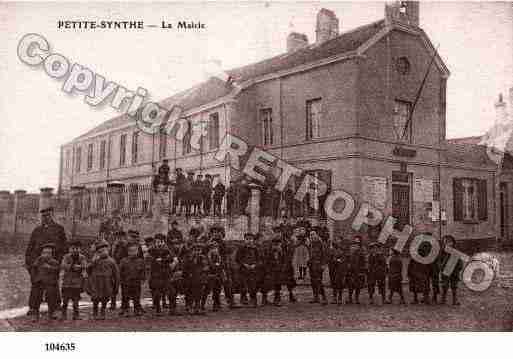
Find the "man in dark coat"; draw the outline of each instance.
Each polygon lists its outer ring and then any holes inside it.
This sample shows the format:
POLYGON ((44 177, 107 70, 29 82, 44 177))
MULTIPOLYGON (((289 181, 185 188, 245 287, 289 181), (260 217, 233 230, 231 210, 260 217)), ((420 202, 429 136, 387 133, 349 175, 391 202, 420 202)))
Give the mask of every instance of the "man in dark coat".
POLYGON ((192 197, 191 195, 192 200, 193 210, 192 208, 193 215, 200 216, 202 213, 202 208, 201 210, 203 199, 203 176, 199 173, 196 178, 197 179, 193 181, 192 186, 192 197))
POLYGON ((206 174, 203 183, 202 182, 203 188, 202 192, 203 206, 203 212, 205 216, 209 216, 210 214, 212 202, 212 178, 210 174, 206 174))
POLYGON ((313 298, 309 303, 319 303, 319 296, 322 296, 322 304, 326 306, 327 302, 323 281, 323 274, 328 261, 328 249, 317 233, 313 228, 310 232, 310 241, 308 245, 309 253, 309 258, 308 265, 310 276, 313 298))
POLYGON ((246 179, 244 178, 243 177, 237 186, 238 206, 239 213, 237 214, 243 215, 247 215, 246 210, 247 206, 249 202, 250 194, 250 189, 246 179))
POLYGON ((191 207, 193 203, 193 196, 194 196, 193 192, 194 174, 190 171, 184 181, 183 191, 183 195, 182 208, 185 204, 185 214, 187 217, 190 216, 191 212, 191 207))
POLYGON ((29 297, 29 310, 28 315, 31 315, 35 313, 36 306, 34 294, 34 279, 32 275, 33 271, 32 266, 35 261, 41 254, 43 246, 49 243, 54 244, 54 258, 60 264, 64 255, 67 251, 66 237, 64 228, 53 220, 53 208, 51 207, 41 209, 41 224, 34 229, 31 235, 25 254, 25 267, 29 273, 31 282, 31 289, 29 297))
POLYGON ((351 246, 350 245, 349 263, 347 275, 347 281, 349 292, 348 304, 353 304, 353 292, 354 294, 354 299, 356 304, 360 304, 359 299, 360 291, 364 284, 365 280, 365 276, 367 269, 367 265, 365 256, 361 247, 361 238, 356 235, 351 246))
POLYGON ((232 216, 236 214, 237 210, 237 186, 234 180, 231 180, 228 188, 226 191, 226 198, 227 214, 228 216, 232 216))
POLYGON ((214 188, 213 189, 214 215, 216 216, 220 216, 222 212, 221 209, 223 197, 225 196, 225 191, 226 193, 225 187, 220 179, 218 181, 214 188))
POLYGON ((374 295, 376 285, 380 294, 382 298, 383 305, 386 301, 385 285, 387 272, 388 271, 386 259, 382 251, 381 243, 374 242, 369 245, 370 249, 370 253, 368 259, 368 278, 367 276, 369 300, 372 305, 374 301, 373 297, 374 295))
POLYGON ((181 168, 176 168, 175 189, 173 200, 173 205, 172 214, 176 214, 181 215, 184 204, 184 199, 185 201, 184 194, 185 196, 184 187, 184 183, 186 179, 183 173, 181 168), (180 207, 179 211, 177 213, 177 207, 180 207))

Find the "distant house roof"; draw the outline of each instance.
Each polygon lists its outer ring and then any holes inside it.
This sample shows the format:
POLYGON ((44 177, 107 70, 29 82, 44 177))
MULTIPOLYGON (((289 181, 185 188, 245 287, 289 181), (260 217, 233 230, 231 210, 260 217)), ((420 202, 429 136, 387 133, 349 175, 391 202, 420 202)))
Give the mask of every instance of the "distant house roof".
POLYGON ((486 146, 469 143, 452 143, 451 141, 447 141, 446 146, 446 158, 449 163, 462 162, 462 163, 471 164, 478 166, 494 166, 496 165, 489 157, 486 151, 486 146))
MULTIPOLYGON (((384 19, 365 25, 343 33, 335 38, 320 44, 312 44, 295 52, 282 54, 259 62, 226 71, 235 82, 240 83, 271 73, 292 68, 336 55, 356 50, 380 31, 385 25, 384 19)), ((176 94, 159 102, 161 106, 169 109, 174 105, 178 105, 187 110, 206 104, 229 94, 235 87, 216 78, 211 79, 191 88, 176 94)), ((124 114, 108 120, 76 138, 73 141, 114 128, 134 122, 128 115, 124 114)))
POLYGON ((453 144, 471 144, 476 145, 480 143, 482 139, 482 136, 471 136, 469 137, 455 138, 451 139, 447 139, 447 142, 453 144))

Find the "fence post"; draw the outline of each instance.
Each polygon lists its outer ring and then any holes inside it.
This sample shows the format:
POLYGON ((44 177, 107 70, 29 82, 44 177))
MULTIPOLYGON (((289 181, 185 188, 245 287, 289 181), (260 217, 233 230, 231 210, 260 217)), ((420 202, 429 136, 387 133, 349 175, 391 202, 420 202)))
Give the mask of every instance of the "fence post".
POLYGON ((9 208, 10 192, 6 190, 2 190, 1 192, 0 190, 0 230, 1 232, 4 228, 4 223, 5 225, 4 218, 5 214, 7 214, 9 210, 9 208))
POLYGON ((261 186, 254 184, 249 184, 250 191, 251 197, 250 195, 249 214, 249 231, 254 234, 258 233, 260 230, 260 206, 261 186))
MULTIPOLYGON (((70 187, 71 193, 71 204, 70 204, 72 220, 72 224, 71 235, 72 239, 75 238, 76 232, 76 216, 79 205, 79 200, 81 202, 83 190, 86 188, 83 186, 76 185, 70 187)), ((82 202, 81 204, 80 202, 80 207, 82 207, 82 202)))
POLYGON ((12 232, 14 234, 16 234, 17 230, 17 220, 18 214, 22 209, 22 205, 26 192, 25 190, 15 190, 14 193, 14 216, 12 232))
POLYGON ((48 187, 44 187, 40 189, 39 206, 39 212, 44 209, 52 207, 53 189, 54 188, 48 187))

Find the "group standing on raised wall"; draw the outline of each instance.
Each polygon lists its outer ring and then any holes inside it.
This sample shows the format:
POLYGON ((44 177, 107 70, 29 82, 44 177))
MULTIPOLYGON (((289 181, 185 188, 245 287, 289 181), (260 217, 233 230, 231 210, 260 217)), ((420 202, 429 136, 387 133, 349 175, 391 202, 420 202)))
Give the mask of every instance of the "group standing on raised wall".
MULTIPOLYGON (((72 320, 80 319, 79 304, 84 292, 91 297, 92 305, 92 319, 105 320, 107 310, 117 310, 116 303, 121 296, 120 316, 130 316, 130 305, 135 316, 145 315, 146 310, 140 301, 146 283, 151 294, 152 310, 156 316, 162 316, 167 308, 168 315, 189 314, 194 315, 205 314, 208 302, 212 302, 212 312, 221 310, 223 297, 229 309, 250 306, 282 305, 282 296, 284 287, 291 305, 298 302, 296 278, 309 275, 312 294, 311 303, 329 304, 328 295, 325 285, 325 273, 329 276, 333 304, 342 305, 346 294, 345 304, 360 304, 361 290, 366 286, 370 305, 375 303, 375 292, 381 297, 380 304, 391 303, 394 294, 398 293, 401 305, 406 303, 403 287, 403 274, 404 259, 397 250, 389 254, 381 243, 372 241, 366 246, 358 235, 348 241, 341 238, 333 240, 324 226, 312 226, 308 220, 299 220, 293 225, 289 222, 273 227, 272 237, 248 233, 240 240, 226 241, 224 228, 218 224, 205 229, 202 225, 194 225, 188 233, 183 233, 175 220, 168 232, 141 239, 136 230, 125 232, 115 220, 103 226, 97 239, 90 249, 76 239, 67 242, 63 228, 52 220, 52 208, 42 209, 42 224, 33 231, 26 253, 26 266, 31 276, 31 292, 29 302, 29 314, 37 321, 40 316, 40 305, 44 299, 48 304, 48 319, 57 319, 57 313, 62 312, 60 319, 67 320, 68 303, 72 303, 72 320), (178 305, 183 294, 184 309, 178 305), (58 280, 62 271, 62 281, 58 280)), ((405 271, 408 275, 410 291, 413 297, 412 304, 446 303, 447 293, 451 290, 453 304, 458 306, 457 288, 462 266, 460 261, 449 277, 440 272, 449 258, 443 254, 429 266, 410 260, 405 271)), ((447 235, 441 243, 455 247, 456 241, 447 235)))

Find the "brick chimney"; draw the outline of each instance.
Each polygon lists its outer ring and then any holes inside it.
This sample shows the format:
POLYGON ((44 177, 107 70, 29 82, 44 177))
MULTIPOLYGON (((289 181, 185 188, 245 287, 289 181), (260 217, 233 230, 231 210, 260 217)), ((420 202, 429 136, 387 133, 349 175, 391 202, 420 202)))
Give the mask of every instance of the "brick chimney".
POLYGON ((292 32, 288 35, 287 40, 287 52, 290 53, 306 47, 308 46, 308 37, 304 34, 299 33, 295 32, 292 32))
POLYGON ((316 34, 316 44, 319 44, 334 38, 339 35, 339 20, 333 11, 323 8, 317 13, 316 34))
POLYGON ((393 22, 397 22, 417 27, 419 26, 419 1, 390 1, 385 3, 385 19, 387 24, 391 24, 393 22))

